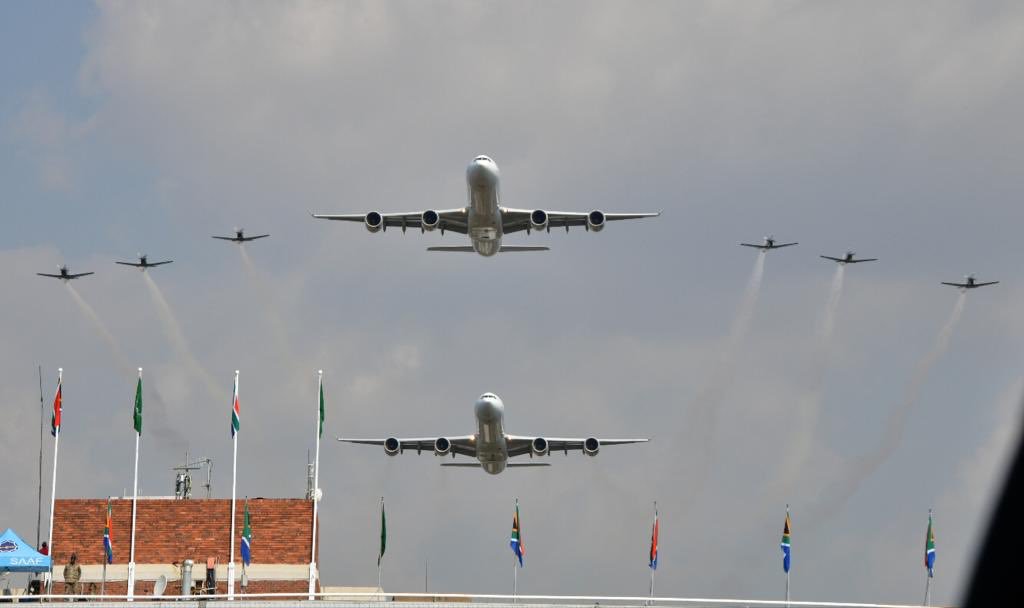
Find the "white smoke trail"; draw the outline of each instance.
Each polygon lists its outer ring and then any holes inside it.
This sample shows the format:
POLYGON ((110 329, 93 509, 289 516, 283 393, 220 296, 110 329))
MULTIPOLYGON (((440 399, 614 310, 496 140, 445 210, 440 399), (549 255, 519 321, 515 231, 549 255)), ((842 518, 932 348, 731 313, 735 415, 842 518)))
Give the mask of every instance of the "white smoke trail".
MULTIPOLYGON (((116 361, 117 366, 121 372, 128 376, 134 374, 136 370, 128 361, 116 339, 99 317, 95 311, 84 299, 70 283, 65 283, 75 302, 90 321, 97 332, 109 346, 116 361)), ((152 426, 155 436, 164 443, 174 447, 185 445, 186 441, 183 435, 170 426, 168 419, 168 407, 162 395, 153 384, 149 384, 145 390, 150 393, 157 405, 157 409, 153 410, 155 420, 152 426)))
POLYGON ((79 307, 92 324, 94 328, 101 337, 109 346, 121 371, 131 374, 136 369, 129 363, 122 350, 118 342, 98 316, 94 309, 92 308, 69 282, 65 282, 66 287, 79 307))
POLYGON ((962 291, 957 299, 952 312, 940 330, 933 346, 917 364, 900 403, 889 415, 881 441, 876 449, 854 461, 849 471, 810 513, 807 520, 815 522, 840 510, 859 488, 862 483, 889 459, 901 441, 911 412, 919 399, 921 391, 930 371, 949 347, 952 336, 965 308, 966 292, 962 291))
POLYGON ((817 330, 817 339, 808 376, 808 391, 799 399, 790 429, 790 444, 784 464, 780 468, 782 483, 774 483, 769 487, 780 490, 785 496, 789 494, 795 482, 799 479, 802 468, 814 445, 816 436, 816 428, 824 395, 824 386, 829 363, 832 353, 832 337, 834 332, 835 320, 844 285, 845 265, 839 264, 834 274, 824 312, 817 330))
POLYGON ((686 496, 689 500, 697 496, 710 471, 713 441, 717 422, 717 411, 726 394, 735 374, 736 350, 748 332, 754 313, 764 275, 766 252, 760 251, 746 286, 729 334, 715 367, 698 393, 691 407, 686 431, 690 436, 683 440, 689 445, 697 445, 697 451, 689 461, 696 469, 686 496))
POLYGON ((211 397, 215 402, 225 398, 225 390, 200 363, 189 347, 183 333, 169 304, 159 288, 148 272, 143 272, 143 277, 157 307, 158 313, 164 326, 167 335, 173 346, 186 363, 203 381, 211 397))
POLYGON ((838 264, 833 277, 828 300, 826 304, 825 313, 819 331, 819 335, 823 348, 827 351, 830 346, 830 341, 834 330, 835 318, 843 288, 845 272, 845 264, 838 264))
POLYGON ((291 347, 287 329, 284 324, 278 309, 273 300, 275 292, 268 288, 262 276, 256 268, 244 245, 240 243, 239 248, 246 272, 252 281, 257 284, 258 289, 264 293, 264 297, 260 298, 266 305, 266 315, 280 349, 280 354, 283 354, 293 370, 297 373, 301 373, 301 367, 291 347))

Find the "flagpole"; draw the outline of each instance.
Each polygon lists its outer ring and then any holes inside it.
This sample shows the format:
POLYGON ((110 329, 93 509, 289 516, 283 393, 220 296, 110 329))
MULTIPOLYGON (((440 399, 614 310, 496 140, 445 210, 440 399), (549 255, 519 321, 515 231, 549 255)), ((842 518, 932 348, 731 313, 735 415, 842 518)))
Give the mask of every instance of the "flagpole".
MULTIPOLYGON (((650 565, 651 574, 649 596, 649 605, 653 605, 653 601, 655 586, 655 582, 656 562, 652 562, 650 565)), ((658 524, 657 502, 654 501, 655 519, 655 528, 658 524)), ((652 549, 657 552, 657 548, 654 544, 655 542, 654 533, 652 530, 652 549)))
POLYGON ((518 558, 514 558, 513 563, 514 578, 513 591, 513 604, 517 603, 517 574, 518 570, 516 560, 518 558))
POLYGON ((923 606, 930 606, 930 584, 933 573, 929 563, 930 552, 933 550, 932 541, 932 509, 929 509, 928 518, 929 516, 929 523, 926 541, 925 554, 926 576, 926 584, 924 601, 923 606))
MULTIPOLYGON (((58 455, 59 441, 61 423, 56 425, 54 429, 54 437, 55 435, 53 466, 49 529, 48 541, 49 555, 51 559, 49 577, 47 588, 48 593, 52 593, 53 577, 53 560, 54 556, 53 545, 53 524, 54 518, 55 496, 56 479, 58 455)), ((58 368, 58 391, 61 391, 62 381, 62 368, 58 368)))
MULTIPOLYGON (((382 583, 382 563, 383 551, 379 551, 377 570, 378 569, 378 590, 383 594, 382 583)), ((382 517, 381 521, 382 523, 382 540, 384 536, 384 521, 383 517, 384 509, 384 500, 383 495, 380 500, 381 511, 382 517)), ((382 545, 381 549, 383 549, 383 541, 382 545)))
MULTIPOLYGON (((135 540, 137 509, 139 449, 141 434, 141 430, 137 429, 135 449, 135 459, 133 489, 132 516, 132 523, 130 547, 130 559, 128 564, 127 601, 133 601, 134 597, 135 569, 135 540)), ((141 384, 142 370, 141 366, 138 370, 139 383, 141 384)))
POLYGON ((382 495, 380 500, 381 526, 381 540, 378 557, 378 590, 383 594, 382 581, 382 562, 384 553, 386 549, 386 525, 384 501, 384 497, 382 495))
MULTIPOLYGON (((106 547, 105 545, 104 550, 102 573, 100 592, 101 596, 105 595, 105 584, 107 576, 107 565, 108 561, 106 551, 106 547)), ((110 498, 108 495, 108 513, 104 515, 109 515, 110 502, 110 498)), ((108 529, 108 535, 110 532, 108 529)), ((106 539, 105 542, 106 545, 106 539)))
MULTIPOLYGON (((234 600, 234 576, 235 572, 234 553, 235 524, 237 467, 237 453, 238 429, 233 434, 233 462, 232 485, 231 512, 230 543, 230 555, 227 572, 228 600, 234 600)), ((232 403, 232 411, 234 416, 234 408, 238 398, 239 387, 239 370, 235 370, 235 374, 234 391, 232 403)))
MULTIPOLYGON (((790 596, 790 568, 786 568, 786 580, 785 599, 787 608, 789 608, 790 596)), ((787 503, 786 508, 786 520, 788 524, 789 518, 789 506, 787 503)))
POLYGON ((309 601, 314 600, 316 580, 316 554, 318 504, 319 500, 318 493, 319 488, 318 483, 319 456, 321 425, 320 413, 322 392, 322 382, 323 370, 318 370, 317 413, 317 421, 315 429, 316 443, 314 465, 314 480, 312 497, 313 503, 313 512, 311 554, 309 569, 309 601))

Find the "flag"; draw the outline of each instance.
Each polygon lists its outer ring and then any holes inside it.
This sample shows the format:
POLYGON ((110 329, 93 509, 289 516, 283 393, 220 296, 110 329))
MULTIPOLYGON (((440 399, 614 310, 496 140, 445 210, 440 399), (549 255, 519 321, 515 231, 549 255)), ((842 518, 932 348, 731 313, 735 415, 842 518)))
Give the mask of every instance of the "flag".
POLYGON ((248 566, 251 561, 251 542, 252 536, 250 516, 246 499, 245 504, 243 522, 243 530, 242 530, 240 551, 242 559, 244 565, 248 566))
POLYGON ((659 525, 658 514, 656 509, 654 521, 652 527, 651 541, 649 555, 649 567, 653 570, 657 570, 658 560, 658 547, 659 525))
POLYGON ((113 554, 111 532, 112 526, 111 521, 112 517, 111 504, 109 497, 108 499, 106 518, 103 539, 104 550, 107 563, 111 564, 114 558, 113 554))
POLYGON ((236 374, 232 403, 232 411, 231 432, 232 438, 240 429, 240 406, 238 394, 238 383, 237 372, 236 374))
POLYGON ((325 409, 323 388, 322 381, 321 381, 319 389, 319 433, 318 437, 322 438, 323 429, 323 425, 325 417, 325 409))
POLYGON ((787 509, 782 538, 780 545, 781 550, 784 556, 783 559, 783 568, 786 573, 790 572, 791 558, 791 527, 789 514, 787 509))
POLYGON ((523 558, 525 554, 525 549, 520 528, 519 512, 518 507, 518 500, 516 500, 515 506, 515 510, 510 541, 510 546, 514 553, 518 559, 520 568, 523 568, 523 558))
POLYGON ((134 429, 140 436, 142 429, 142 416, 143 404, 141 371, 137 384, 134 407, 133 422, 134 429))
POLYGON ((925 556, 924 564, 928 571, 928 576, 933 578, 933 571, 936 555, 934 535, 932 527, 932 519, 931 512, 929 512, 928 526, 926 535, 925 556))
MULTIPOLYGON (((378 559, 378 567, 380 566, 382 558, 386 549, 386 521, 383 496, 381 499, 381 518, 380 539, 380 543, 378 559)), ((321 402, 322 404, 322 397, 321 402)))
POLYGON ((51 418, 51 435, 56 436, 61 425, 62 403, 62 380, 59 376, 58 385, 55 395, 53 405, 53 410, 51 418))

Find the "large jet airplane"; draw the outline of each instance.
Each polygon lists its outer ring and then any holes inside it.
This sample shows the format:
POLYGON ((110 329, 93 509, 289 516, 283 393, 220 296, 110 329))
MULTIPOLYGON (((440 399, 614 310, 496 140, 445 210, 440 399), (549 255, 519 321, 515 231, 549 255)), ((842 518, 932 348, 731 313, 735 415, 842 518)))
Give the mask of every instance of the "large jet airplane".
POLYGON ((745 243, 740 243, 741 246, 756 248, 764 251, 797 245, 797 242, 778 244, 775 243, 775 238, 769 235, 764 237, 763 243, 759 244, 745 243))
POLYGON ((965 275, 963 283, 947 282, 942 282, 943 285, 947 285, 957 287, 964 290, 973 289, 980 287, 997 284, 1000 281, 994 281, 978 283, 973 275, 965 275))
POLYGON ((59 274, 35 273, 40 276, 56 278, 61 279, 65 282, 85 276, 94 274, 94 272, 87 272, 74 274, 70 273, 67 264, 58 267, 59 269, 59 274))
POLYGON ((510 435, 504 432, 503 422, 504 406, 500 398, 492 393, 484 393, 477 400, 474 408, 478 431, 471 435, 438 437, 366 439, 338 438, 338 441, 359 444, 383 446, 387 456, 394 456, 408 450, 415 450, 419 454, 426 450, 438 456, 459 455, 475 458, 478 462, 462 462, 442 463, 442 466, 467 467, 478 467, 490 474, 499 474, 507 467, 549 466, 549 463, 508 463, 509 458, 525 455, 541 458, 555 452, 581 451, 588 456, 596 456, 601 446, 645 442, 649 439, 599 439, 595 437, 581 438, 552 438, 510 435))
POLYGON ((173 260, 162 261, 158 262, 148 262, 146 254, 139 254, 139 262, 130 262, 116 261, 117 264, 136 267, 144 271, 148 268, 155 267, 173 262, 173 260))
POLYGON ((474 252, 489 257, 501 252, 544 251, 550 248, 541 246, 502 246, 502 236, 521 231, 549 231, 553 227, 564 227, 567 232, 570 226, 583 226, 587 231, 597 232, 603 229, 606 222, 657 216, 661 213, 608 213, 598 210, 587 212, 548 211, 541 209, 517 209, 501 206, 499 187, 499 169, 495 162, 487 156, 478 156, 467 166, 466 175, 468 194, 468 206, 441 210, 429 209, 421 212, 385 213, 374 211, 363 214, 313 214, 314 218, 364 223, 369 232, 385 231, 389 227, 400 227, 404 233, 407 228, 420 228, 421 232, 439 229, 442 235, 446 230, 469 235, 471 246, 427 247, 428 251, 460 252, 474 252))
POLYGON ((844 265, 849 264, 877 261, 877 258, 869 258, 855 259, 855 251, 847 251, 844 257, 840 258, 823 255, 819 256, 824 259, 830 260, 844 265))
POLYGON ((235 237, 219 236, 212 236, 212 238, 236 242, 237 243, 242 243, 270 236, 269 234, 265 234, 253 236, 244 237, 244 230, 240 228, 235 228, 235 237))

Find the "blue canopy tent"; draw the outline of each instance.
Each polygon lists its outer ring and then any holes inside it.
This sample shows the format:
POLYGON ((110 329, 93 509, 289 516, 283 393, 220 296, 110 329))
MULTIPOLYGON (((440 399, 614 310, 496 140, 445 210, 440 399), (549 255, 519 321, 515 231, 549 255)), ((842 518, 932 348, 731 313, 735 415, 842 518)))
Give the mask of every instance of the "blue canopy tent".
POLYGON ((0 573, 13 572, 27 572, 32 573, 49 572, 51 564, 51 558, 38 552, 29 544, 24 541, 11 529, 7 529, 0 538, 0 573))

